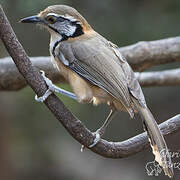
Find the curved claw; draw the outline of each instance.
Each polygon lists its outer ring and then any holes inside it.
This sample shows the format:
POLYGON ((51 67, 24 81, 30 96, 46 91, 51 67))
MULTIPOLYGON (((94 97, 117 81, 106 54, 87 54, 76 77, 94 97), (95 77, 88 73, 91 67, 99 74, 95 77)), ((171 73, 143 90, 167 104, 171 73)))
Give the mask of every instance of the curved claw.
POLYGON ((51 80, 49 79, 45 76, 45 72, 41 70, 40 71, 40 72, 43 78, 46 83, 46 84, 50 90, 54 92, 55 90, 54 86, 51 80))
MULTIPOLYGON (((96 134, 96 136, 93 143, 90 145, 89 144, 89 148, 91 148, 95 146, 101 139, 101 136, 98 129, 97 131, 93 133, 95 136, 96 134)), ((83 152, 85 148, 84 144, 83 146, 82 144, 81 149, 80 151, 83 152)))
POLYGON ((84 144, 83 146, 82 144, 80 151, 81 152, 83 152, 85 148, 84 144))
POLYGON ((37 102, 44 102, 48 97, 48 96, 52 94, 52 93, 53 92, 48 89, 42 97, 38 97, 36 94, 35 99, 37 102))
POLYGON ((42 97, 37 97, 37 95, 35 96, 35 100, 38 102, 44 102, 48 97, 50 95, 54 92, 54 88, 51 80, 49 79, 45 76, 45 72, 42 70, 40 70, 40 72, 42 76, 48 87, 48 89, 42 97))
POLYGON ((101 135, 100 135, 99 131, 97 131, 94 133, 96 136, 93 143, 90 145, 89 144, 89 148, 91 148, 95 146, 100 140, 101 139, 101 135))
POLYGON ((45 72, 42 70, 40 70, 41 75, 44 76, 45 76, 45 72))

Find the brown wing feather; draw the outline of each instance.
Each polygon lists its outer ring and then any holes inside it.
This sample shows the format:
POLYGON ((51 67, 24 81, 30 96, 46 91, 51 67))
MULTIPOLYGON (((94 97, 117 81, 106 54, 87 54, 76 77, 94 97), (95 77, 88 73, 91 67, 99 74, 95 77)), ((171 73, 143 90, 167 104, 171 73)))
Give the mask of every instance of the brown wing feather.
POLYGON ((136 85, 135 91, 133 91, 133 87, 131 87, 131 80, 133 85, 135 80, 136 79, 132 79, 132 75, 130 73, 134 74, 131 69, 129 65, 127 64, 126 60, 117 55, 111 43, 110 43, 100 35, 95 36, 95 37, 83 40, 81 40, 81 43, 76 41, 69 43, 64 43, 59 46, 61 52, 64 56, 69 62, 69 67, 78 74, 92 83, 97 86, 104 89, 106 91, 121 102, 126 107, 130 107, 132 101, 130 96, 129 90, 132 91, 132 95, 139 99, 143 99, 144 97, 139 86, 136 85))
POLYGON ((110 45, 114 51, 119 60, 125 62, 122 64, 122 68, 124 72, 125 76, 127 80, 127 84, 130 92, 133 97, 135 97, 142 106, 146 106, 145 98, 139 83, 135 76, 135 75, 131 68, 124 57, 121 54, 118 49, 118 48, 119 47, 114 44, 110 42, 109 41, 110 45))

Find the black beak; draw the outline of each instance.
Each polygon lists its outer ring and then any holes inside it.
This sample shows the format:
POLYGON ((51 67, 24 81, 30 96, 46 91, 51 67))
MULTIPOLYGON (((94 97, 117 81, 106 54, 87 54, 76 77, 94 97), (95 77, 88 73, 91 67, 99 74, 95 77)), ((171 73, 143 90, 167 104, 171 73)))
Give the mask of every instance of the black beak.
POLYGON ((40 23, 41 21, 41 19, 37 16, 29 16, 31 17, 27 17, 20 20, 19 22, 24 23, 40 23))

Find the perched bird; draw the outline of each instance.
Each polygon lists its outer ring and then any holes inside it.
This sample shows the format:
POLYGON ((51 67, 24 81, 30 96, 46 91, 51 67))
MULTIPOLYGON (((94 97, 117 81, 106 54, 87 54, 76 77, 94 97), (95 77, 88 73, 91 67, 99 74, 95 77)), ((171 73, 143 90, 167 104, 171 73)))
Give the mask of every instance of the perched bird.
POLYGON ((144 96, 140 86, 131 68, 124 57, 118 52, 118 47, 93 30, 93 29, 79 12, 73 8, 65 5, 54 5, 48 7, 37 15, 25 18, 20 21, 23 23, 33 23, 42 25, 49 31, 51 36, 50 43, 50 52, 52 60, 65 80, 71 85, 75 94, 68 92, 53 85, 50 80, 46 78, 43 73, 43 76, 49 88, 43 97, 37 98, 40 101, 44 101, 49 95, 53 91, 62 93, 77 100, 82 103, 88 103, 92 102, 95 105, 105 103, 109 105, 111 109, 110 113, 102 127, 97 130, 95 134, 96 136, 94 143, 88 147, 92 147, 97 144, 103 134, 108 124, 118 111, 127 111, 132 118, 135 113, 139 113, 143 118, 143 123, 148 135, 155 158, 155 159, 162 167, 166 175, 173 178, 173 171, 171 159, 166 143, 153 116, 146 104, 144 96))

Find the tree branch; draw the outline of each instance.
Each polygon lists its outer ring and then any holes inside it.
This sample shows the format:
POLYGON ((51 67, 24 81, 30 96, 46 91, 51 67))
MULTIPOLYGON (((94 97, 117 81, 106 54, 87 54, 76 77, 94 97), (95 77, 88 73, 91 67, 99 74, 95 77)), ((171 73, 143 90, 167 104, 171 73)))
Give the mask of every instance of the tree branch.
MULTIPOLYGON (((27 85, 25 80, 21 74, 20 74, 15 65, 10 57, 8 57, 0 59, 0 91, 12 91, 19 90, 23 88, 27 85)), ((169 86, 180 85, 180 68, 176 68, 178 69, 169 70, 154 72, 146 72, 136 73, 137 78, 142 86, 147 86, 145 87, 152 86, 169 86)), ((36 67, 41 70, 44 70, 49 78, 54 82, 52 83, 62 83, 64 82, 64 78, 60 75, 58 71, 52 64, 50 57, 32 57, 31 60, 32 64, 36 67)))
MULTIPOLYGON (((26 80, 26 81, 31 87, 38 96, 42 96, 47 89, 45 82, 40 74, 32 64, 25 52, 23 48, 17 39, 1 7, 0 8, 0 37, 5 45, 7 50, 13 59, 18 69, 23 76, 26 80)), ((82 144, 86 146, 92 144, 94 138, 92 133, 81 123, 81 121, 76 118, 54 94, 51 94, 48 98, 44 103, 54 115, 62 124, 73 137, 82 144)), ((105 157, 113 158, 117 158, 126 157, 141 151, 145 148, 149 146, 146 133, 144 133, 139 135, 125 141, 115 143, 102 140, 94 147, 91 150, 105 157)), ((179 115, 161 124, 160 127, 164 135, 169 134, 178 131, 180 127, 180 115, 179 115)))
MULTIPOLYGON (((10 91, 19 90, 25 87, 27 84, 25 80, 21 74, 19 72, 16 66, 13 61, 10 57, 8 57, 0 59, 0 91, 10 91)), ((55 68, 54 67, 51 62, 50 57, 32 57, 31 59, 31 63, 36 67, 41 70, 44 70, 50 79, 55 83, 59 83, 64 82, 64 78, 61 76, 59 74, 58 70, 55 68)))
POLYGON ((171 38, 153 41, 147 42, 144 41, 136 43, 136 44, 120 48, 120 52, 125 56, 129 63, 135 71, 142 71, 156 65, 169 63, 172 62, 180 62, 180 37, 173 37, 175 38, 171 38))
POLYGON ((160 71, 146 72, 140 72, 142 73, 137 72, 135 73, 137 78, 141 85, 142 86, 146 87, 153 86, 171 86, 180 85, 180 68, 178 68, 176 69, 160 71))

